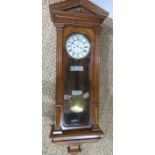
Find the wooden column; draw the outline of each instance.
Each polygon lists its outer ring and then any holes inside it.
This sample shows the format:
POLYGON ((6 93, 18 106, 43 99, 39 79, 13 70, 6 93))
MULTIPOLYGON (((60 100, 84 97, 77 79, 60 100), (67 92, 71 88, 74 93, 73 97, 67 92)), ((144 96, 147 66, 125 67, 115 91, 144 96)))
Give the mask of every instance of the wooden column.
POLYGON ((57 33, 57 43, 56 60, 56 71, 57 69, 56 76, 56 119, 55 130, 61 130, 61 114, 64 97, 63 94, 63 30, 64 24, 55 24, 57 33))
POLYGON ((99 78, 100 74, 99 76, 100 69, 99 71, 100 61, 100 41, 101 27, 96 27, 94 28, 95 36, 95 44, 93 54, 93 107, 94 123, 93 128, 94 130, 98 130, 99 126, 99 80, 100 80, 99 78))

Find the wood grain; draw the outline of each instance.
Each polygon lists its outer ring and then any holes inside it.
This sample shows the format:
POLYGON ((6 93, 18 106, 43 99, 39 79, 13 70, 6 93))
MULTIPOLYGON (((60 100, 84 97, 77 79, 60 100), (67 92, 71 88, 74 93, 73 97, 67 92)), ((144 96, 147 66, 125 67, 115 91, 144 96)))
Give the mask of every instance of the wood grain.
POLYGON ((69 152, 80 151, 79 144, 87 142, 94 142, 98 141, 101 137, 102 132, 99 126, 99 77, 100 55, 100 44, 101 24, 106 17, 108 16, 108 12, 107 12, 94 4, 87 0, 67 0, 62 2, 56 3, 49 6, 50 11, 51 19, 54 23, 56 27, 57 33, 57 46, 56 69, 56 124, 52 126, 50 137, 52 142, 65 144, 69 144, 74 143, 74 146, 69 146, 68 149, 69 152), (80 85, 80 89, 85 89, 90 91, 90 100, 89 106, 87 109, 90 115, 89 123, 86 125, 66 127, 64 125, 64 107, 65 103, 64 98, 65 93, 67 93, 68 88, 66 85, 69 76, 65 69, 72 64, 71 60, 67 55, 65 49, 65 42, 69 35, 74 33, 81 33, 87 36, 91 43, 91 52, 89 61, 86 59, 81 60, 78 64, 85 66, 86 70, 84 76, 80 76, 86 81, 84 85, 80 85))

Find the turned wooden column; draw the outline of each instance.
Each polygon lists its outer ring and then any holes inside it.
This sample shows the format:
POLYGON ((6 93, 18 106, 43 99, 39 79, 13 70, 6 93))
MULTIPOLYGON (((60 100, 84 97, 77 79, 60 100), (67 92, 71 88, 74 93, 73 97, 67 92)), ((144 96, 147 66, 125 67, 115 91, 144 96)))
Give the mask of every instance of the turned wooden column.
POLYGON ((56 60, 56 71, 57 69, 56 76, 56 119, 55 130, 61 130, 61 116, 62 118, 61 114, 64 97, 63 94, 63 83, 64 85, 63 80, 64 80, 63 77, 63 32, 64 24, 55 24, 57 33, 57 43, 56 60))
POLYGON ((93 76, 93 113, 95 120, 94 118, 94 122, 93 129, 98 129, 99 127, 99 88, 100 88, 99 84, 100 78, 99 79, 100 75, 100 68, 99 70, 100 64, 100 41, 101 27, 99 26, 94 28, 95 37, 95 41, 93 55, 93 73, 94 71, 93 76))

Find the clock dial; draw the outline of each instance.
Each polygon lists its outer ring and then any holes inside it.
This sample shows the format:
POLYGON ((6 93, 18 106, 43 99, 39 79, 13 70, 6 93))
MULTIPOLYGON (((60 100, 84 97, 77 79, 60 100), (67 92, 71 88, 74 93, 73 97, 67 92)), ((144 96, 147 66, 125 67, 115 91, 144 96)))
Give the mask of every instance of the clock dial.
POLYGON ((78 33, 74 33, 76 34, 71 34, 73 35, 69 36, 66 42, 66 50, 69 55, 70 56, 75 59, 81 59, 85 57, 89 54, 91 46, 89 41, 87 37, 85 35, 78 33))

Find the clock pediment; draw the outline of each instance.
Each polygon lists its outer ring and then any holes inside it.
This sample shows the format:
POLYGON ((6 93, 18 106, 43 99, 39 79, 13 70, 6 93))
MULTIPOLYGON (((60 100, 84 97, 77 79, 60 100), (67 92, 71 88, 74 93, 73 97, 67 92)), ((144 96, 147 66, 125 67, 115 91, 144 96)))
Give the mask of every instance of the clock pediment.
POLYGON ((109 13, 96 5, 93 3, 87 0, 65 0, 65 1, 53 4, 52 4, 49 6, 52 20, 57 23, 66 23, 67 20, 68 22, 68 24, 75 24, 80 25, 80 23, 84 25, 87 20, 88 25, 101 24, 103 20, 107 17, 109 13))
POLYGON ((70 9, 64 10, 72 13, 77 13, 89 15, 95 15, 95 14, 91 12, 83 7, 82 8, 79 4, 79 6, 72 8, 68 8, 70 9))

